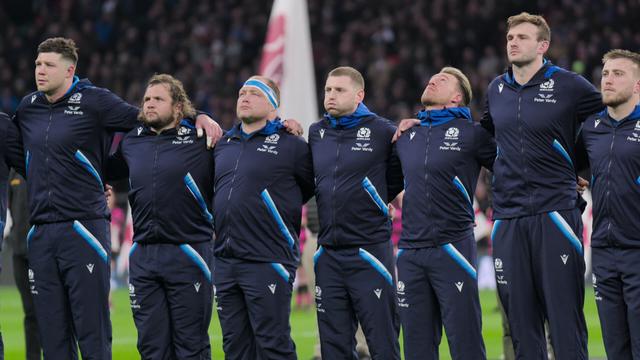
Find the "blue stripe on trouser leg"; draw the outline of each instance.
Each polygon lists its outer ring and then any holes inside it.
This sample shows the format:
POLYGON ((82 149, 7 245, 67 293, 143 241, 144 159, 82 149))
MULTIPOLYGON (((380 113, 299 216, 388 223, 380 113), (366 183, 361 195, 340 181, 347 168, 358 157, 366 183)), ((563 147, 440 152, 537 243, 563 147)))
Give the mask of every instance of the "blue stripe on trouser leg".
POLYGON ((209 282, 211 282, 211 272, 207 264, 200 254, 188 244, 181 244, 180 247, 182 251, 190 257, 193 261, 202 271, 209 282))

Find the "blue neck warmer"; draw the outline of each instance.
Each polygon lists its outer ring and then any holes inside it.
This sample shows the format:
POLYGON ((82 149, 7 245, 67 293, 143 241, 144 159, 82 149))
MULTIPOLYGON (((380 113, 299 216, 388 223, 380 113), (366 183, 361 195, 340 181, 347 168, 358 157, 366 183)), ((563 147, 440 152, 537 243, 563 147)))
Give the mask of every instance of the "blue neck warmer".
POLYGON ((242 138, 246 139, 251 137, 257 134, 268 136, 273 134, 277 132, 284 127, 280 118, 278 117, 273 120, 267 121, 265 126, 261 129, 252 133, 248 134, 243 131, 242 127, 242 123, 238 124, 236 128, 235 126, 230 132, 236 132, 242 136, 242 138))
POLYGON ((420 126, 437 126, 448 122, 454 119, 461 118, 466 119, 472 121, 471 113, 468 107, 455 107, 451 108, 447 108, 439 110, 423 110, 418 113, 417 117, 421 122, 420 126))
POLYGON ((372 115, 376 115, 367 108, 363 102, 361 102, 356 109, 355 112, 349 115, 343 116, 336 119, 327 113, 324 114, 324 119, 326 119, 329 123, 332 128, 347 129, 357 126, 362 118, 368 116, 372 115))

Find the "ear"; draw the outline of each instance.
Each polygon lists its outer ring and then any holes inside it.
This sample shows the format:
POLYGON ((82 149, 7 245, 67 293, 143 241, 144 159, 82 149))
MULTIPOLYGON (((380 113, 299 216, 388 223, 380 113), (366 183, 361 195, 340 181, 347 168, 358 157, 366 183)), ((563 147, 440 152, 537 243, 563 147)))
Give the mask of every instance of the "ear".
POLYGON ((364 89, 360 89, 356 91, 356 97, 357 103, 359 103, 363 101, 365 94, 365 93, 364 89))
POLYGON ((456 106, 460 106, 463 100, 463 96, 460 92, 456 92, 454 96, 450 99, 450 103, 456 106))
POLYGON ((638 94, 640 94, 640 79, 638 79, 635 83, 633 89, 633 93, 638 94))
POLYGON ((69 78, 73 78, 74 74, 75 76, 76 65, 71 63, 68 67, 66 73, 66 77, 69 78))
POLYGON ((541 54, 545 54, 549 48, 550 45, 550 41, 546 40, 543 40, 539 42, 538 49, 538 53, 541 54))

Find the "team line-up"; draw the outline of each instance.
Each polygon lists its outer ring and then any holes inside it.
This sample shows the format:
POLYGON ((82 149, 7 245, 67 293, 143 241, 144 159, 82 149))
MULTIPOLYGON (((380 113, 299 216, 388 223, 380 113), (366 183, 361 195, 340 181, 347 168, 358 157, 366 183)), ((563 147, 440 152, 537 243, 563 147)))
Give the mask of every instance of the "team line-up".
POLYGON ((84 359, 111 359, 111 326, 109 315, 110 241, 105 185, 113 180, 128 179, 135 240, 129 256, 129 295, 138 338, 137 347, 143 359, 208 359, 212 356, 208 330, 214 299, 223 334, 223 348, 227 359, 297 359, 289 322, 293 284, 300 257, 298 242, 302 206, 315 195, 321 226, 313 260, 316 279, 315 296, 322 359, 356 359, 354 333, 360 323, 373 359, 400 359, 399 330, 403 327, 404 359, 436 359, 444 325, 453 359, 485 359, 476 268, 473 197, 481 166, 492 171, 494 222, 492 237, 496 281, 518 359, 547 359, 545 321, 556 359, 587 359, 587 330, 583 313, 585 264, 583 256, 580 189, 589 184, 593 193, 594 219, 592 239, 593 278, 606 352, 610 360, 640 358, 640 266, 640 225, 633 217, 640 212, 640 53, 613 49, 603 56, 601 92, 581 76, 554 65, 544 57, 550 45, 550 30, 543 17, 522 13, 507 19, 506 50, 510 67, 489 84, 483 118, 475 123, 468 107, 473 95, 467 75, 450 66, 431 77, 420 98, 425 109, 397 126, 366 108, 364 78, 354 67, 337 67, 327 75, 324 91, 325 116, 310 126, 306 142, 297 121, 277 118, 281 95, 275 82, 263 76, 251 76, 239 89, 236 112, 239 122, 225 134, 208 115, 195 111, 180 81, 163 73, 150 78, 140 108, 128 104, 111 92, 76 77, 77 49, 72 39, 50 38, 39 44, 35 68, 37 91, 24 97, 12 120, 2 113, 0 177, 3 195, 10 166, 27 178, 31 227, 28 236, 29 279, 45 359, 77 359, 77 346, 84 359), (397 255, 392 251, 389 203, 403 190, 403 227, 397 255), (115 132, 127 132, 114 154, 108 152, 115 132), (588 184, 576 174, 588 167, 593 175, 588 184))

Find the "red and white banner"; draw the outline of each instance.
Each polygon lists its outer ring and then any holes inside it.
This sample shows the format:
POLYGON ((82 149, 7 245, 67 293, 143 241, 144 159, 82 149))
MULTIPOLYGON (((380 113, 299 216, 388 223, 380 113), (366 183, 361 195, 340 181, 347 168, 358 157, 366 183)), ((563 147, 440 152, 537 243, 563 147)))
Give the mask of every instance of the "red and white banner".
POLYGON ((280 117, 284 119, 291 118, 300 121, 307 135, 309 126, 318 119, 317 98, 308 15, 307 0, 275 0, 271 13, 259 71, 261 75, 271 78, 278 83, 281 93, 281 98, 279 112, 280 117))

